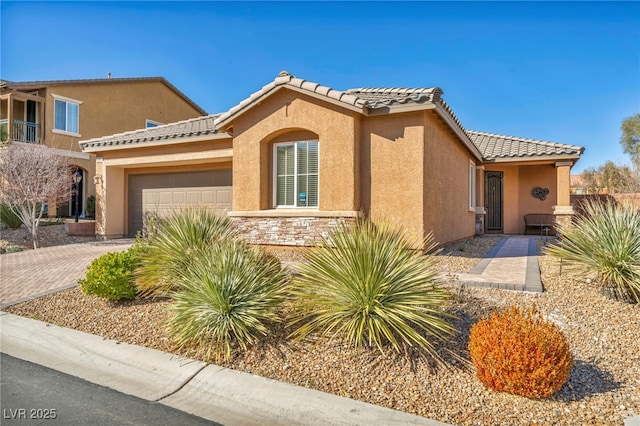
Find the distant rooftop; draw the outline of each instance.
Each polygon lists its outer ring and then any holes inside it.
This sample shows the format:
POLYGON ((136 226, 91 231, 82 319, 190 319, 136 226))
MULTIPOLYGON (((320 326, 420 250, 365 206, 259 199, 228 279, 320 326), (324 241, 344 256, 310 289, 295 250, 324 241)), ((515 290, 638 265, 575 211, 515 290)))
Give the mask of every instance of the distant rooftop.
POLYGON ((91 84, 110 84, 128 82, 135 82, 154 81, 163 83, 172 90, 203 115, 207 115, 207 112, 198 105, 175 86, 163 77, 157 76, 152 77, 141 77, 119 78, 83 79, 55 80, 29 81, 18 81, 0 80, 0 89, 4 91, 5 89, 26 90, 34 90, 39 88, 51 86, 66 85, 91 84))

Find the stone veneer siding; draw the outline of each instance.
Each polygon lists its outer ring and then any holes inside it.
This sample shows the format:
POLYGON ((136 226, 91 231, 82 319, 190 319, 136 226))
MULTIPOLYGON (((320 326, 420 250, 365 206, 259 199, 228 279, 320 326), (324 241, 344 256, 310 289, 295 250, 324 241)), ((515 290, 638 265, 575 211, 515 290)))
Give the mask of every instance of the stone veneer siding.
POLYGON ((352 217, 239 217, 230 218, 244 240, 251 244, 276 245, 299 246, 312 246, 325 238, 342 223, 352 224, 356 219, 352 217))

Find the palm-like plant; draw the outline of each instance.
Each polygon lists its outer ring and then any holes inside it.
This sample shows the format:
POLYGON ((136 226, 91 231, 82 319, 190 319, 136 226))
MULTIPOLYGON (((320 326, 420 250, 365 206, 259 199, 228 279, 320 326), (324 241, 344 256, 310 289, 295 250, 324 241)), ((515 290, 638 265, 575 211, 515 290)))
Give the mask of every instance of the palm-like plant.
MULTIPOLYGON (((444 311, 444 303, 450 296, 449 292, 435 282, 437 272, 434 268, 435 257, 412 249, 412 241, 398 228, 387 221, 373 222, 369 220, 360 220, 350 226, 344 225, 316 248, 306 252, 306 260, 300 268, 292 290, 298 308, 292 318, 292 324, 302 324, 292 333, 293 339, 298 340, 316 332, 323 336, 338 338, 355 347, 376 346, 382 353, 384 344, 388 342, 397 351, 404 344, 411 345, 415 344, 436 357, 434 346, 430 338, 443 339, 453 332, 454 328, 446 319, 451 316, 444 311)), ((427 253, 433 251, 435 244, 430 234, 424 241, 427 253)))
POLYGON ((190 266, 194 254, 220 241, 231 240, 236 237, 236 233, 229 219, 219 212, 203 207, 194 207, 177 211, 165 218, 159 219, 154 224, 153 230, 146 239, 139 240, 141 248, 139 255, 140 265, 136 272, 136 285, 141 295, 146 296, 162 295, 176 289, 177 275, 190 266))
POLYGON ((244 350, 260 336, 268 333, 267 323, 278 319, 277 312, 286 296, 288 275, 273 258, 258 249, 237 241, 223 241, 195 253, 188 269, 183 270, 178 276, 179 288, 173 295, 172 315, 168 321, 168 329, 178 345, 202 347, 206 348, 207 356, 230 359, 234 341, 244 350))
POLYGON ((584 214, 580 216, 572 223, 565 224, 560 227, 561 237, 556 245, 546 247, 546 254, 568 261, 570 265, 576 266, 585 272, 595 274, 597 280, 603 287, 611 290, 615 297, 635 303, 640 303, 640 210, 634 208, 630 205, 616 205, 610 202, 587 201, 584 206, 584 214))

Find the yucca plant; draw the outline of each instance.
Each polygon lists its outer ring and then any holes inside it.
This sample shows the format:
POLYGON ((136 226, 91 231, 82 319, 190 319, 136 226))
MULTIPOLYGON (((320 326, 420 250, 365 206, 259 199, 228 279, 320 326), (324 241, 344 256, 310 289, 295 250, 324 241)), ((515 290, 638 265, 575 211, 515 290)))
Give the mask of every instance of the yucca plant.
POLYGON ((612 292, 615 297, 634 303, 640 303, 640 210, 634 208, 630 205, 617 205, 610 202, 605 203, 589 200, 584 205, 584 214, 580 215, 573 223, 563 224, 560 228, 561 237, 556 245, 551 245, 546 248, 546 253, 563 260, 585 272, 596 276, 596 281, 606 289, 612 292))
MULTIPOLYGON (((444 307, 445 301, 450 298, 450 293, 436 283, 435 257, 415 250, 411 240, 402 230, 387 221, 374 221, 363 219, 351 225, 342 225, 333 235, 326 239, 316 248, 307 251, 292 290, 298 308, 293 315, 291 324, 299 327, 291 334, 295 341, 314 333, 331 338, 337 338, 354 347, 374 346, 384 353, 384 348, 387 343, 398 352, 403 345, 418 345, 436 358, 435 348, 431 338, 444 339, 454 331, 444 307)), ((432 252, 436 246, 430 234, 424 241, 426 252, 432 252)))
POLYGON ((205 348, 209 358, 212 354, 217 358, 229 359, 235 342, 244 350, 260 336, 268 333, 268 323, 278 319, 277 312, 286 296, 288 275, 273 258, 259 249, 237 241, 223 241, 195 253, 189 268, 178 274, 179 288, 173 295, 174 303, 171 308, 172 314, 168 322, 168 330, 180 347, 205 348))
POLYGON ((142 239, 138 242, 141 247, 139 254, 140 266, 136 272, 136 284, 141 295, 146 296, 164 295, 176 289, 176 278, 178 274, 189 266, 193 257, 197 252, 207 248, 221 241, 232 240, 236 237, 236 233, 229 219, 219 212, 203 207, 192 207, 177 211, 166 217, 154 221, 153 230, 146 239, 142 239))

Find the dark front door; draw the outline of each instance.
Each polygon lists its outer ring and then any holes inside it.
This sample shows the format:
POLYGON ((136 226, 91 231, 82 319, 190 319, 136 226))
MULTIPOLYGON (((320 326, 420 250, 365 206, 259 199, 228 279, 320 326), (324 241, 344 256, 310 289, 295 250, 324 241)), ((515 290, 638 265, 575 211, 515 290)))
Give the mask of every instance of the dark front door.
POLYGON ((503 233, 503 172, 498 172, 490 171, 485 173, 485 198, 486 220, 486 233, 503 233))
POLYGON ((37 135, 36 134, 36 101, 27 100, 26 105, 26 110, 25 136, 25 142, 36 142, 37 135))

